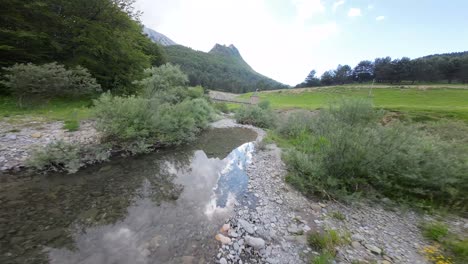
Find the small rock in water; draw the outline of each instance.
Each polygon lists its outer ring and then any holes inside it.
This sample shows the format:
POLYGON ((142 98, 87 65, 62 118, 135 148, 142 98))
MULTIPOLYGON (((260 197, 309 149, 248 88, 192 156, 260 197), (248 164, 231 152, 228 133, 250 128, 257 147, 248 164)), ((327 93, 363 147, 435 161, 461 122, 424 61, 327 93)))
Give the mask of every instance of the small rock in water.
POLYGON ((246 236, 245 239, 246 244, 257 250, 261 250, 261 249, 265 248, 265 241, 261 238, 254 237, 248 236, 246 236))
POLYGON ((221 234, 217 234, 215 238, 223 244, 227 244, 231 243, 231 239, 230 238, 225 236, 221 234))
POLYGON ((222 232, 226 232, 230 229, 230 225, 228 224, 224 224, 221 228, 220 232, 221 231, 222 232))

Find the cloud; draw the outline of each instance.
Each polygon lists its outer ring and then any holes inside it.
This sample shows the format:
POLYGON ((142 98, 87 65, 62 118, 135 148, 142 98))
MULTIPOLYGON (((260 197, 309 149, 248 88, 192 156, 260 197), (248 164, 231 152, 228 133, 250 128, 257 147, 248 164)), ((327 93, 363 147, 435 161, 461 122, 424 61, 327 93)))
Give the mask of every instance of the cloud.
POLYGON ((370 10, 372 10, 374 7, 374 5, 370 4, 366 7, 370 10))
POLYGON ((345 3, 345 1, 343 0, 342 0, 335 2, 333 5, 333 12, 335 12, 337 8, 345 3))
POLYGON ((385 19, 385 16, 379 16, 375 18, 377 19, 375 20, 380 21, 385 19))
POLYGON ((361 16, 361 9, 359 8, 350 8, 349 13, 348 11, 348 16, 351 17, 356 17, 361 16))

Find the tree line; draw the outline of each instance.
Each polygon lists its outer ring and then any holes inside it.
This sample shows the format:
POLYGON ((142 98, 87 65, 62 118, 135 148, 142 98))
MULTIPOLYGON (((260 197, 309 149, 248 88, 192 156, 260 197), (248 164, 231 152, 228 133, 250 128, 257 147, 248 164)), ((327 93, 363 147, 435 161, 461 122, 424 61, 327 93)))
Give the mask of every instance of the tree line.
POLYGON ((459 52, 457 53, 439 54, 413 59, 405 57, 394 59, 390 57, 377 58, 373 61, 367 60, 360 61, 353 69, 348 65, 338 65, 336 69, 329 70, 323 73, 320 78, 316 76, 316 71, 312 70, 308 75, 303 83, 298 84, 296 87, 307 87, 327 85, 339 85, 349 83, 360 83, 372 81, 383 83, 397 84, 405 81, 413 84, 417 82, 444 82, 451 83, 455 82, 464 83, 468 83, 468 52, 459 52))
MULTIPOLYGON (((36 0, 32 1, 14 0, 3 0, 0 14, 0 67, 4 68, 23 63, 46 64, 54 61, 69 67, 81 66, 87 69, 104 90, 110 90, 120 93, 131 93, 135 91, 136 87, 132 82, 143 77, 143 70, 152 66, 157 66, 165 63, 165 57, 162 48, 148 39, 142 32, 142 26, 139 20, 140 13, 133 8, 134 0, 36 0)), ((4 94, 6 87, 0 87, 4 94)))

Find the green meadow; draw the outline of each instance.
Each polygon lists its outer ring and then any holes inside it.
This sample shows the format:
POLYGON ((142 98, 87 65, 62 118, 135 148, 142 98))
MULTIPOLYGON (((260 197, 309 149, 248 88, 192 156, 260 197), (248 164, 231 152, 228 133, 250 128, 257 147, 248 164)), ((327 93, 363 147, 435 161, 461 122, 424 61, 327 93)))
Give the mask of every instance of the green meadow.
MULTIPOLYGON (((444 118, 464 120, 468 123, 468 89, 464 89, 458 85, 453 87, 446 85, 440 87, 436 86, 425 86, 422 88, 377 86, 371 89, 371 86, 367 85, 359 86, 354 85, 352 86, 335 86, 312 89, 296 89, 261 92, 259 94, 260 100, 269 100, 273 109, 294 109, 299 108, 312 110, 321 108, 344 97, 371 98, 376 107, 393 111, 401 112, 411 117, 416 121, 432 120, 436 120, 444 118)), ((248 99, 253 93, 248 93, 239 96, 240 99, 248 99)))

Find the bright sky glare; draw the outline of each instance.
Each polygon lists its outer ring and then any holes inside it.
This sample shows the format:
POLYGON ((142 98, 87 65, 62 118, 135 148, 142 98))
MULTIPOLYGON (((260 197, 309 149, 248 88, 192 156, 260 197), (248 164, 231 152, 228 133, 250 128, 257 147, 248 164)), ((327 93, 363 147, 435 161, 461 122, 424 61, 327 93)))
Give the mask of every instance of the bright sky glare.
POLYGON ((137 8, 143 12, 142 21, 146 26, 166 35, 179 44, 203 51, 209 51, 216 43, 236 46, 245 60, 258 72, 281 82, 292 85, 302 82, 310 70, 315 69, 320 74, 341 64, 348 64, 353 68, 360 60, 386 56, 397 57, 407 56, 413 58, 431 54, 462 51, 468 50, 468 0, 420 0, 416 1, 400 0, 137 0, 137 8))

